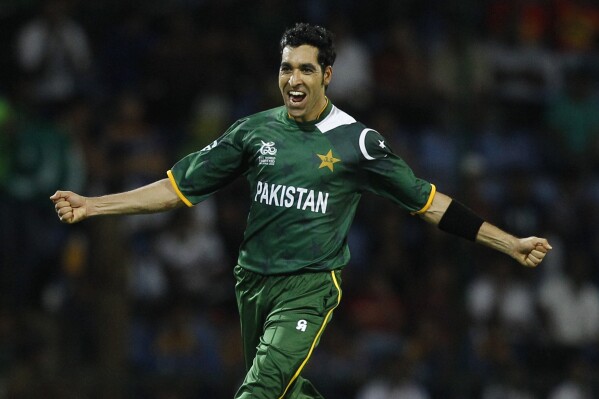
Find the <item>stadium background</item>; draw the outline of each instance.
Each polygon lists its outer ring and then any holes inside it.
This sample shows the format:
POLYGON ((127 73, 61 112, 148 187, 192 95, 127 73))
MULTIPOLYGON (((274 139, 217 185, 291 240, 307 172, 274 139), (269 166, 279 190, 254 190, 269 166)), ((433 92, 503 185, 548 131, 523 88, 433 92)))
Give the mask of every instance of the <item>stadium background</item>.
POLYGON ((277 88, 278 40, 283 30, 298 20, 326 25, 337 34, 338 59, 329 95, 334 103, 383 133, 416 172, 500 226, 520 235, 546 235, 555 249, 538 270, 523 269, 505 257, 441 233, 379 199, 365 196, 351 233, 352 261, 344 274, 344 299, 306 372, 327 398, 548 398, 557 399, 598 397, 599 335, 599 120, 598 83, 599 5, 592 0, 374 1, 181 0, 153 1, 2 0, 0 10, 0 398, 230 398, 243 375, 232 271, 248 205, 247 189, 241 180, 196 208, 162 215, 96 219, 65 227, 57 221, 48 197, 59 187, 93 195, 127 189, 161 178, 176 159, 209 143, 237 118, 281 103, 277 88), (52 34, 44 28, 54 20, 52 34))

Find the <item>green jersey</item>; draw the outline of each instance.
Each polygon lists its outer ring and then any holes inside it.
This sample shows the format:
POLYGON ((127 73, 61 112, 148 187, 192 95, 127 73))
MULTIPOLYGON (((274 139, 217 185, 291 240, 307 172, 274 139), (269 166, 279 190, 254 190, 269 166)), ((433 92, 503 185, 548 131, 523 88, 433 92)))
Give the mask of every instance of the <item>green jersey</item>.
POLYGON ((435 186, 416 177, 406 163, 392 151, 379 133, 365 126, 329 102, 317 120, 309 123, 298 123, 289 117, 284 106, 269 110, 238 120, 218 139, 203 149, 181 159, 167 173, 179 196, 189 206, 198 203, 240 175, 245 175, 250 185, 250 210, 238 260, 240 266, 254 272, 267 275, 340 269, 348 263, 350 256, 347 241, 347 235, 362 193, 368 191, 390 199, 406 210, 413 213, 424 212, 430 205, 435 192, 435 186))

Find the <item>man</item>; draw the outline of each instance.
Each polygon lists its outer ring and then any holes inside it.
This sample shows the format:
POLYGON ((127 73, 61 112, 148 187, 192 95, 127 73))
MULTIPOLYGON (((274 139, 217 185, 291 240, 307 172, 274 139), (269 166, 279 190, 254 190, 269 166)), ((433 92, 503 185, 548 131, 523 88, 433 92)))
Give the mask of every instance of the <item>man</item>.
POLYGON ((132 191, 93 198, 86 197, 67 191, 58 191, 51 197, 61 222, 73 223, 98 215, 146 213, 164 211, 184 205, 193 206, 242 174, 246 176, 251 188, 251 207, 235 273, 237 282, 236 293, 240 315, 247 375, 235 398, 318 398, 322 397, 301 374, 341 298, 340 271, 349 261, 347 234, 362 192, 370 191, 396 202, 399 206, 448 232, 476 241, 509 255, 525 266, 537 267, 551 247, 544 238, 517 238, 482 220, 467 208, 436 190, 434 185, 415 177, 403 160, 393 153, 379 133, 364 126, 333 105, 324 94, 332 78, 335 55, 331 34, 324 28, 307 24, 298 24, 285 32, 280 43, 281 53, 279 85, 285 105, 241 119, 233 124, 222 137, 198 152, 190 154, 175 164, 164 179, 132 191))

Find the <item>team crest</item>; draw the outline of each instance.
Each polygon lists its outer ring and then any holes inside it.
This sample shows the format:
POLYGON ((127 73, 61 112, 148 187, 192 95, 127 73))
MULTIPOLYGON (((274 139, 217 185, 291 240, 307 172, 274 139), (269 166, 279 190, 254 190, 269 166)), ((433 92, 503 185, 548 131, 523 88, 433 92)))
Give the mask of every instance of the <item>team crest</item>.
POLYGON ((330 149, 326 155, 316 154, 316 155, 320 158, 321 162, 319 166, 319 169, 326 167, 332 172, 334 171, 334 164, 341 161, 340 159, 334 157, 332 151, 330 149))
POLYGON ((266 165, 271 166, 275 165, 276 157, 277 150, 274 142, 265 142, 261 140, 260 147, 258 151, 259 154, 258 159, 258 165, 266 165))

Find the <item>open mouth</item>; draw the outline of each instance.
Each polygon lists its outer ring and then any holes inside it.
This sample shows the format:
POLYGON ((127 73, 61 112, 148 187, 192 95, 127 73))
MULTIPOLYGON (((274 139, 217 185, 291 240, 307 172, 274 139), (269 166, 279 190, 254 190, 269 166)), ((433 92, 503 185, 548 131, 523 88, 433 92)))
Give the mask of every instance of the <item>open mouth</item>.
POLYGON ((296 104, 300 103, 305 99, 306 95, 305 93, 298 91, 291 91, 287 94, 289 94, 290 101, 291 103, 296 104))

